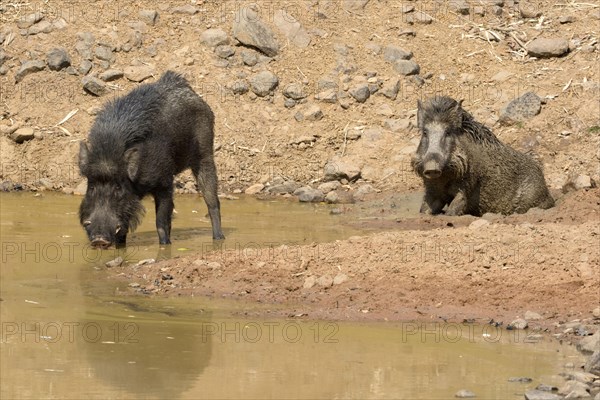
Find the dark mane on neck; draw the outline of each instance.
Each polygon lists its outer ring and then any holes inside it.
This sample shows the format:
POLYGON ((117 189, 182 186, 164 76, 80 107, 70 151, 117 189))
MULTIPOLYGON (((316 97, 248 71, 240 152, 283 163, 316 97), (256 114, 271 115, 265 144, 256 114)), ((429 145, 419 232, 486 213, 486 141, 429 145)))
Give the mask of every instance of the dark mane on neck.
POLYGON ((462 128, 463 132, 471 138, 475 142, 487 145, 500 145, 502 144, 492 131, 487 127, 481 123, 476 121, 472 115, 466 111, 467 110, 462 109, 462 128))

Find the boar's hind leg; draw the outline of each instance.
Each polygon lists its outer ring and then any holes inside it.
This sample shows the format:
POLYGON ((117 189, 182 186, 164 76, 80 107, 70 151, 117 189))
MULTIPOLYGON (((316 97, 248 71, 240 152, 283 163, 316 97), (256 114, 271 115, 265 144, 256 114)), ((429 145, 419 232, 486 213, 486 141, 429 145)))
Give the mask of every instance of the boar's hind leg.
POLYGON ((174 208, 173 195, 173 190, 172 185, 168 188, 160 189, 153 193, 154 201, 155 199, 156 221, 156 226, 160 244, 170 244, 170 238, 172 214, 174 208))
POLYGON ((212 154, 202 158, 198 168, 193 168, 193 172, 197 179, 198 187, 201 191, 208 209, 208 212, 211 220, 213 239, 219 240, 225 238, 222 232, 221 227, 220 202, 218 198, 218 194, 217 171, 212 154))

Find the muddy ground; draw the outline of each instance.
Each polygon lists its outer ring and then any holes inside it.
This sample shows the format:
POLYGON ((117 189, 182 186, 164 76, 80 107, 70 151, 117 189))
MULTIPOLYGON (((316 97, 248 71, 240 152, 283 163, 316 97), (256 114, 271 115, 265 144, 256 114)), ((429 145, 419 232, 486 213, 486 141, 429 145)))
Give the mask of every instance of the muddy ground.
MULTIPOLYGON (((600 7, 592 2, 469 2, 461 11, 449 2, 421 2, 381 0, 257 2, 260 19, 273 31, 280 49, 269 57, 236 41, 233 31, 234 20, 248 3, 230 1, 144 2, 143 9, 133 4, 102 1, 79 3, 51 0, 37 3, 16 1, 0 4, 2 27, 0 31, 0 145, 2 189, 82 191, 85 183, 77 171, 78 142, 85 139, 99 107, 112 97, 124 94, 139 84, 133 73, 102 83, 106 93, 98 97, 83 89, 83 75, 98 77, 108 70, 150 72, 143 82, 152 82, 167 68, 183 73, 216 112, 216 159, 222 193, 240 193, 255 183, 264 185, 263 193, 275 184, 288 181, 316 186, 323 182, 325 165, 332 160, 360 172, 357 178, 341 180, 351 194, 368 184, 375 191, 356 203, 338 206, 374 233, 336 242, 250 254, 218 252, 206 258, 190 256, 138 267, 116 268, 115 275, 142 285, 132 290, 157 295, 197 295, 222 296, 277 305, 277 313, 315 318, 352 319, 491 320, 507 322, 531 310, 543 316, 531 326, 552 327, 554 323, 580 319, 592 323, 592 310, 599 306, 599 190, 591 188, 563 195, 561 190, 570 175, 600 182, 600 82, 598 39, 600 7), (463 106, 491 128, 502 141, 533 156, 543 164, 546 180, 559 202, 554 209, 506 217, 492 216, 483 222, 473 217, 415 217, 399 220, 394 217, 395 194, 423 190, 408 164, 420 137, 415 127, 416 99, 442 94, 464 99, 463 106), (507 126, 497 122, 504 105, 528 91, 533 91, 543 100, 540 114, 507 126), (279 85, 264 96, 249 92, 235 95, 231 87, 267 69, 278 77, 279 85), (49 51, 58 47, 66 49, 72 66, 55 72, 47 66, 17 78, 23 62, 34 60, 46 62, 49 51), (410 76, 401 75, 383 54, 389 44, 410 51, 421 72, 410 76), (536 38, 559 38, 569 43, 561 57, 536 58, 527 53, 527 45, 536 38), (287 10, 310 40, 308 44, 276 26, 276 11, 287 10), (208 28, 222 28, 232 49, 210 47, 200 40, 208 28), (363 103, 350 94, 355 87, 369 83, 378 89, 363 103), (17 144, 14 130, 20 127, 31 128, 35 136, 17 144), (378 93, 398 81, 398 92, 394 99, 378 93), (289 91, 300 86, 301 98, 290 102, 289 91), (323 98, 323 88, 332 88, 338 99, 323 98), (429 23, 416 15, 420 10, 433 17, 429 23), (306 112, 310 105, 319 107, 322 116, 306 112), (41 12, 34 24, 27 16, 41 12)), ((177 179, 178 192, 195 192, 189 172, 177 179)))

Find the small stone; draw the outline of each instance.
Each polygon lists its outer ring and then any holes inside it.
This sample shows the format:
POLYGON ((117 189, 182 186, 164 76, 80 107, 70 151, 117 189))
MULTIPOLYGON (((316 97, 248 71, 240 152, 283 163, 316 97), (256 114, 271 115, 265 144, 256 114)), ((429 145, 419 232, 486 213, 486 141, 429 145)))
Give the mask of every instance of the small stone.
POLYGON ((590 336, 587 336, 581 339, 577 344, 576 349, 585 354, 593 354, 595 351, 600 350, 600 331, 597 331, 596 333, 590 336))
POLYGON ((589 373, 596 375, 594 376, 599 376, 600 374, 600 348, 598 348, 589 358, 586 363, 584 367, 584 370, 589 373))
POLYGON ((322 91, 315 96, 315 99, 325 103, 329 103, 333 104, 337 102, 338 98, 338 95, 336 90, 332 88, 322 91))
POLYGON ((300 100, 307 97, 307 95, 305 92, 303 85, 299 83, 293 83, 288 85, 284 88, 282 92, 285 97, 290 98, 296 100, 300 100))
POLYGON ((315 276, 310 276, 305 279, 303 286, 304 289, 310 289, 315 286, 317 280, 315 276))
POLYGON ((107 46, 99 45, 101 46, 96 46, 94 51, 96 58, 100 59, 101 60, 109 62, 113 62, 115 57, 113 52, 111 48, 107 46))
POLYGON ((323 118, 323 113, 318 105, 312 104, 307 106, 304 110, 300 111, 295 115, 295 119, 299 122, 306 120, 307 121, 317 121, 323 118))
POLYGON ((528 92, 511 101, 501 110, 499 120, 500 123, 508 125, 512 124, 516 122, 521 122, 532 118, 541 112, 541 100, 534 92, 528 92))
POLYGON ((508 380, 508 382, 519 383, 528 383, 532 382, 532 378, 526 377, 510 377, 508 380))
POLYGON ((556 391, 559 389, 555 386, 544 384, 539 384, 536 388, 536 390, 542 391, 553 392, 551 391, 556 391))
POLYGON ((123 262, 124 261, 122 257, 119 256, 119 257, 105 263, 105 265, 107 268, 111 268, 120 266, 123 262))
POLYGON ((600 319, 600 307, 597 307, 593 309, 592 314, 594 318, 599 319, 600 319))
POLYGON ((349 92, 352 97, 359 103, 363 103, 370 97, 371 93, 367 84, 361 84, 352 88, 349 92))
MULTIPOLYGON (((43 19, 43 15, 40 11, 35 13, 29 14, 22 17, 17 20, 17 27, 20 29, 27 29, 33 25, 34 24, 38 22, 43 19)), ((9 17, 9 15, 6 16, 9 17)))
POLYGON ((327 182, 323 183, 318 186, 318 190, 326 194, 341 187, 341 183, 338 181, 330 181, 332 182, 327 182))
POLYGON ((468 3, 464 0, 452 0, 450 3, 450 9, 462 15, 469 15, 470 11, 470 7, 468 3))
POLYGON ((350 192, 336 190, 328 192, 325 198, 325 202, 332 204, 350 204, 354 202, 353 197, 350 192))
POLYGON ((535 57, 541 58, 545 58, 558 57, 566 54, 569 50, 569 40, 562 38, 537 38, 530 42, 527 46, 527 50, 529 55, 535 57))
POLYGON ((333 285, 339 285, 345 282, 349 279, 347 275, 342 273, 340 273, 336 275, 333 280, 333 285))
POLYGON ((414 15, 413 17, 415 22, 416 22, 420 24, 431 24, 433 20, 433 18, 429 15, 423 12, 419 11, 417 11, 414 15))
POLYGON ((93 66, 93 64, 91 61, 87 60, 83 60, 81 63, 79 69, 78 67, 78 72, 82 75, 87 75, 91 70, 93 66))
POLYGON ((200 36, 200 41, 207 46, 212 47, 216 47, 221 45, 225 45, 229 44, 229 38, 226 32, 221 29, 216 28, 212 28, 204 31, 200 36))
POLYGON ((324 275, 322 276, 316 280, 316 282, 319 286, 326 287, 331 287, 333 284, 333 279, 328 275, 324 275))
POLYGON ((242 50, 241 55, 242 61, 245 65, 249 66, 253 66, 257 64, 258 62, 258 58, 257 54, 253 51, 245 49, 246 50, 242 50))
POLYGON ((351 182, 357 180, 360 176, 361 172, 361 168, 357 165, 353 163, 339 159, 338 157, 334 157, 325 164, 324 171, 324 176, 323 180, 326 182, 329 181, 345 179, 351 182))
POLYGON ((250 88, 250 86, 246 80, 242 79, 233 82, 230 86, 230 88, 234 94, 239 95, 244 94, 248 92, 250 88))
POLYGON ((393 67, 395 71, 405 76, 418 74, 420 71, 420 67, 417 63, 412 60, 400 60, 395 62, 393 67))
POLYGON ((17 143, 20 144, 26 141, 30 140, 34 138, 34 129, 29 127, 24 127, 18 129, 11 134, 11 139, 17 143))
POLYGON ((280 32, 284 34, 291 43, 297 47, 301 48, 305 48, 309 46, 311 38, 307 31, 302 26, 299 21, 297 21, 291 13, 281 10, 276 10, 273 16, 272 22, 280 32))
POLYGON ((260 183, 256 183, 247 188, 244 192, 244 193, 248 195, 252 195, 256 194, 260 192, 264 189, 265 186, 264 185, 260 183))
POLYGON ((85 76, 82 80, 83 88, 88 92, 96 96, 101 96, 107 94, 108 90, 103 82, 99 79, 95 77, 91 76, 85 76))
POLYGON ((273 32, 266 24, 262 22, 259 14, 250 7, 241 7, 234 17, 233 28, 233 34, 236 39, 244 45, 256 48, 268 56, 272 57, 278 54, 280 47, 273 32))
POLYGON ((529 321, 530 320, 542 320, 543 318, 541 315, 535 312, 530 311, 526 311, 524 315, 524 319, 529 321))
POLYGON ((102 81, 108 82, 120 79, 124 76, 124 72, 120 70, 116 69, 109 69, 100 74, 99 77, 102 81))
POLYGON ((158 20, 159 15, 157 11, 155 10, 140 10, 138 14, 141 20, 142 20, 152 26, 154 26, 158 20))
POLYGON ((385 47, 384 46, 383 55, 384 59, 388 62, 393 63, 399 60, 408 60, 413 57, 413 53, 396 46, 390 45, 385 47))
POLYGON ((43 61, 39 60, 33 60, 29 61, 25 61, 18 70, 15 75, 15 83, 19 83, 24 77, 30 74, 41 71, 41 70, 45 69, 46 65, 43 61))
POLYGON ((364 200, 367 195, 374 192, 375 191, 371 184, 366 184, 361 186, 353 193, 353 197, 355 201, 360 201, 364 200))
POLYGON ((65 48, 56 48, 52 50, 47 54, 47 63, 50 70, 57 71, 69 67, 71 64, 71 60, 65 48))
POLYGON ((559 23, 563 24, 575 22, 575 18, 571 15, 567 15, 569 16, 561 16, 559 19, 559 23))
POLYGON ((318 189, 314 189, 308 186, 304 186, 296 190, 293 194, 298 197, 300 202, 320 202, 324 201, 324 196, 322 192, 318 189))
POLYGON ((297 190, 301 185, 294 181, 286 181, 286 182, 279 184, 274 185, 267 188, 267 192, 271 194, 286 194, 286 193, 290 194, 297 190))
POLYGON ((526 400, 560 400, 563 398, 562 397, 556 394, 545 391, 539 390, 527 390, 529 391, 525 392, 524 396, 526 400))
POLYGON ((397 96, 400 89, 400 80, 398 79, 392 79, 384 85, 378 93, 392 100, 395 100, 397 96))
POLYGON ((454 397, 459 398, 473 398, 477 396, 472 392, 468 390, 464 389, 462 389, 457 392, 454 397))
POLYGON ((384 128, 393 132, 396 132, 408 130, 410 126, 410 120, 407 118, 403 119, 386 119, 384 122, 384 128))
POLYGON ((584 398, 591 397, 589 394, 587 385, 581 382, 570 380, 565 383, 558 391, 558 394, 565 396, 565 399, 584 398))
POLYGON ((26 32, 30 35, 36 35, 40 33, 51 33, 54 28, 51 22, 50 22, 46 20, 43 20, 39 22, 30 27, 26 32))
POLYGON ((222 58, 225 59, 230 57, 234 55, 235 54, 235 50, 232 46, 226 45, 220 45, 215 48, 215 52, 217 56, 222 58))
POLYGON ((175 7, 170 10, 172 14, 176 14, 193 15, 197 13, 198 9, 194 6, 190 4, 187 4, 187 5, 175 7))
POLYGON ((129 66, 124 69, 124 76, 129 80, 135 82, 141 82, 153 76, 155 70, 151 67, 146 65, 140 65, 138 66, 129 66))
POLYGON ((489 225, 489 221, 488 221, 484 219, 478 219, 469 224, 469 229, 477 230, 489 225))
POLYGON ((519 5, 519 11, 521 15, 521 17, 526 18, 537 18, 542 15, 542 13, 539 7, 535 4, 534 4, 527 2, 520 2, 519 5))
MULTIPOLYGON (((527 328, 528 326, 528 322, 524 319, 520 318, 513 321, 509 324, 508 323, 507 329, 512 330, 522 330, 527 328)), ((490 222, 486 221, 487 222, 489 223, 490 222)))
POLYGON ((250 87, 253 93, 260 97, 264 97, 270 94, 278 85, 279 81, 276 75, 269 71, 262 71, 255 75, 254 75, 249 79, 250 87))

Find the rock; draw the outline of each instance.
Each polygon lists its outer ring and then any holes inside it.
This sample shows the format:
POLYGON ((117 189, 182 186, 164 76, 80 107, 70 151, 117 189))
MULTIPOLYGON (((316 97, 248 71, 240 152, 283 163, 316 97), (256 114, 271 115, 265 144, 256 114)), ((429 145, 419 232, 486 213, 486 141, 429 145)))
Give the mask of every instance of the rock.
POLYGON ((103 82, 99 79, 95 77, 91 76, 85 76, 82 80, 83 88, 88 92, 96 96, 102 96, 108 93, 108 90, 103 82))
POLYGON ((291 146, 292 145, 298 145, 303 143, 304 144, 309 145, 316 141, 316 138, 313 136, 304 135, 296 138, 290 141, 291 146))
POLYGON ((11 135, 11 139, 17 143, 20 144, 26 141, 30 140, 34 138, 34 129, 30 127, 25 127, 15 130, 11 135))
POLYGON ((399 60, 408 60, 413 57, 413 53, 405 50, 399 47, 391 45, 384 47, 383 54, 384 59, 388 62, 393 63, 399 60))
POLYGON ((324 200, 328 203, 333 204, 350 204, 354 202, 353 195, 349 192, 337 190, 328 192, 324 200))
POLYGON ((199 10, 194 6, 190 4, 187 4, 187 5, 175 7, 171 8, 170 12, 173 14, 177 14, 192 15, 196 14, 199 10))
POLYGON ((561 16, 559 19, 559 23, 562 24, 571 23, 575 21, 575 18, 571 15, 567 15, 569 16, 561 16))
POLYGON ((365 184, 361 186, 353 193, 353 199, 356 201, 362 201, 369 194, 375 192, 375 189, 369 184, 365 184))
POLYGON ((417 63, 412 60, 400 60, 395 62, 393 66, 394 70, 399 73, 406 76, 418 74, 420 71, 420 67, 417 63))
POLYGON ((600 331, 597 331, 596 333, 590 336, 587 336, 581 339, 576 346, 579 351, 585 354, 591 354, 599 350, 600 350, 600 331))
POLYGON ((37 60, 24 61, 21 66, 15 75, 15 83, 19 83, 24 77, 30 74, 38 72, 46 68, 46 64, 43 62, 45 61, 37 60))
POLYGON ((529 321, 530 320, 542 320, 543 318, 541 315, 535 312, 530 311, 526 311, 524 315, 524 319, 529 321))
POLYGON ((301 185, 294 181, 288 181, 283 183, 271 186, 267 188, 267 192, 271 194, 284 194, 288 193, 290 194, 292 193, 300 187, 300 186, 301 185))
POLYGON ((454 396, 454 397, 459 398, 473 398, 477 396, 472 392, 468 390, 464 389, 460 389, 454 396))
POLYGON ((468 3, 464 0, 452 0, 450 3, 450 10, 462 15, 469 15, 470 13, 470 7, 468 3))
POLYGON ((567 182, 563 185, 562 190, 563 193, 567 193, 572 191, 588 189, 596 187, 596 183, 590 176, 581 174, 572 173, 567 177, 567 182))
POLYGON ((593 374, 597 376, 600 376, 600 349, 597 349, 588 359, 584 367, 584 371, 593 374))
POLYGON ((566 378, 567 380, 571 380, 583 383, 587 385, 593 383, 595 379, 596 380, 600 377, 592 373, 583 371, 574 371, 566 374, 566 378))
POLYGON ((433 18, 429 15, 421 11, 416 11, 413 16, 413 20, 417 23, 422 24, 431 24, 433 20, 433 18))
POLYGON ((290 98, 296 100, 300 100, 307 97, 307 95, 305 92, 303 85, 300 83, 294 83, 287 85, 283 90, 283 95, 288 98, 290 98))
POLYGON ((20 29, 27 29, 33 25, 34 24, 42 20, 43 16, 44 15, 40 12, 36 12, 36 13, 29 14, 22 17, 17 20, 17 27, 20 29))
POLYGON ((587 398, 591 397, 588 391, 588 385, 577 381, 572 380, 568 381, 559 389, 558 394, 565 396, 565 399, 583 398, 587 398))
POLYGON ((326 182, 335 180, 346 179, 351 182, 357 180, 360 176, 361 172, 361 168, 357 165, 348 161, 342 160, 337 157, 334 157, 327 162, 324 168, 324 176, 323 180, 326 182))
POLYGON ((333 285, 339 285, 345 282, 349 279, 347 275, 342 273, 340 273, 336 275, 333 280, 333 285))
POLYGON ((258 96, 263 97, 269 95, 278 85, 279 81, 276 75, 269 71, 262 71, 252 76, 249 80, 250 86, 250 90, 258 96))
POLYGON ((541 100, 534 92, 528 92, 511 101, 501 110, 499 120, 500 123, 507 125, 517 122, 521 122, 529 119, 540 113, 541 107, 541 100))
POLYGON ((93 64, 91 61, 87 60, 83 60, 81 63, 79 69, 78 67, 78 72, 83 75, 87 75, 91 70, 93 66, 93 64))
POLYGON ((365 7, 368 4, 369 0, 342 0, 342 5, 344 9, 355 12, 362 11, 365 7))
POLYGON ((241 7, 234 18, 233 29, 233 35, 242 44, 256 48, 268 56, 272 57, 278 54, 280 47, 271 29, 261 21, 258 13, 249 7, 241 7))
POLYGON ((370 94, 369 86, 366 84, 360 84, 356 86, 349 90, 350 95, 358 102, 363 103, 369 98, 371 93, 370 94))
POLYGON ((112 63, 113 62, 115 57, 113 52, 111 48, 107 46, 101 45, 95 47, 94 51, 96 58, 112 63))
POLYGON ((526 400, 560 400, 563 398, 562 397, 556 394, 545 391, 537 390, 528 390, 524 395, 526 400))
POLYGON ((469 229, 477 230, 489 225, 489 221, 488 221, 484 219, 478 219, 469 224, 469 229))
POLYGON ((338 181, 329 181, 331 182, 326 182, 319 185, 318 188, 321 192, 326 194, 341 187, 341 183, 338 181))
POLYGON ((124 261, 122 257, 119 256, 119 257, 105 263, 105 265, 107 268, 111 268, 120 266, 123 262, 124 261))
POLYGON ((200 36, 200 41, 205 45, 213 48, 222 45, 226 45, 230 43, 229 38, 226 32, 221 29, 216 28, 212 28, 204 31, 200 36))
POLYGON ((316 97, 314 98, 325 103, 329 103, 333 104, 337 102, 338 98, 338 95, 336 90, 331 88, 323 91, 314 96, 316 97))
POLYGON ((323 118, 323 114, 319 106, 314 104, 311 104, 304 108, 305 109, 296 113, 295 118, 298 122, 307 121, 317 121, 323 118))
POLYGON ((559 389, 555 386, 544 384, 539 384, 536 388, 536 390, 542 391, 553 392, 551 391, 556 391, 559 389))
POLYGON ((384 122, 384 128, 389 130, 393 132, 397 132, 407 130, 410 126, 410 120, 408 119, 386 119, 384 122))
POLYGON ((215 53, 220 57, 225 59, 230 57, 234 55, 235 54, 235 50, 232 46, 226 45, 220 45, 215 48, 215 53))
POLYGON ((253 66, 257 64, 258 62, 258 58, 257 53, 253 51, 248 49, 244 49, 241 53, 242 62, 246 65, 249 66, 253 66))
POLYGON ((30 27, 27 31, 28 35, 36 35, 40 33, 51 33, 54 28, 51 22, 50 22, 46 20, 43 20, 39 22, 30 27))
POLYGON ((108 82, 120 79, 124 76, 124 72, 120 70, 116 69, 109 69, 100 74, 99 77, 102 81, 108 82))
POLYGON ((395 100, 398 94, 400 87, 400 80, 398 79, 393 79, 386 83, 385 83, 378 93, 392 100, 395 100))
POLYGON ((234 94, 239 95, 247 93, 249 91, 250 87, 247 81, 243 79, 241 79, 233 82, 230 86, 230 88, 234 94))
MULTIPOLYGON (((522 330, 527 328, 528 326, 528 322, 524 319, 520 318, 513 321, 509 324, 508 323, 507 329, 512 330, 522 330)), ((486 222, 490 223, 487 221, 486 221, 486 222)))
POLYGON ((532 378, 526 377, 510 377, 508 380, 508 382, 524 383, 528 383, 532 382, 532 378))
POLYGON ((247 188, 244 192, 244 193, 248 195, 252 195, 256 194, 260 192, 264 189, 265 186, 264 185, 260 183, 256 183, 247 188))
POLYGON ((324 194, 320 190, 312 188, 308 186, 304 186, 294 191, 293 195, 297 196, 300 202, 320 202, 324 201, 324 194))
POLYGON ((69 67, 71 64, 71 60, 68 53, 67 53, 66 49, 62 48, 56 48, 52 50, 47 54, 47 63, 50 70, 57 71, 69 67))
POLYGON ((592 314, 594 318, 599 319, 600 319, 600 307, 597 307, 593 309, 592 314))
POLYGON ((124 69, 124 76, 129 80, 135 82, 141 82, 153 76, 155 70, 151 67, 146 65, 140 65, 138 66, 129 66, 124 69))
POLYGON ((303 286, 304 289, 311 289, 315 285, 317 280, 315 276, 310 276, 305 279, 303 286))
POLYGON ((316 282, 319 286, 326 287, 331 287, 333 284, 333 279, 328 275, 324 275, 322 276, 316 280, 316 282))
POLYGON ((154 26, 158 20, 159 15, 157 11, 155 10, 140 10, 138 14, 141 20, 152 26, 154 26))
POLYGON ((558 57, 568 53, 569 49, 569 43, 567 39, 561 38, 537 38, 530 42, 527 46, 527 51, 530 56, 541 58, 545 58, 558 57))
POLYGON ((300 48, 305 48, 309 46, 311 39, 310 35, 308 33, 294 17, 288 12, 281 10, 276 10, 272 19, 274 24, 286 37, 291 43, 300 48))
POLYGON ((527 2, 520 2, 519 5, 519 12, 522 18, 536 18, 542 15, 542 13, 539 7, 535 4, 534 4, 527 2))

